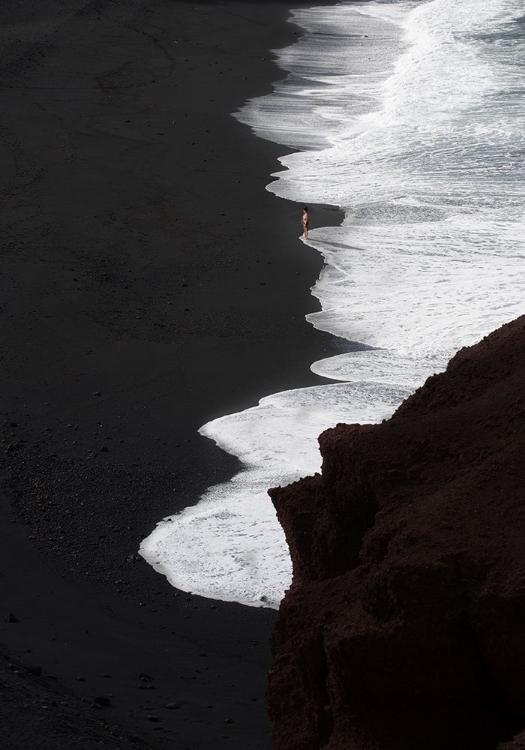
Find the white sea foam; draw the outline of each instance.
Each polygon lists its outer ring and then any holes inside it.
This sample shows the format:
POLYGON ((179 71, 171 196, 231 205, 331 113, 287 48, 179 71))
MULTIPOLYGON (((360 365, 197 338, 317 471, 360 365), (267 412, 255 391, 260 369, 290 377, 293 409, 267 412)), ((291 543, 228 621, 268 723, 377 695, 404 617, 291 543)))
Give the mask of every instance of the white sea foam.
POLYGON ((524 311, 525 269, 525 111, 522 76, 525 54, 521 0, 431 0, 427 2, 371 2, 293 11, 294 21, 308 31, 295 45, 277 53, 280 64, 291 73, 269 96, 252 101, 237 115, 261 136, 301 150, 280 159, 283 168, 267 189, 297 202, 334 204, 345 209, 342 227, 312 229, 307 243, 321 251, 326 265, 313 291, 322 308, 307 318, 316 327, 370 348, 313 363, 312 370, 338 384, 286 392, 263 399, 258 407, 211 422, 200 431, 242 461, 245 468, 230 482, 210 489, 198 504, 159 524, 140 551, 178 587, 216 598, 276 606, 291 577, 286 544, 266 492, 268 487, 287 483, 320 468, 316 437, 325 428, 339 422, 376 422, 390 415, 397 405, 431 373, 442 370, 456 349, 468 345, 524 311))
POLYGON ((167 523, 159 524, 142 548, 148 560, 175 585, 205 596, 256 605, 278 606, 285 585, 291 577, 290 561, 284 536, 267 493, 268 487, 283 486, 300 477, 313 474, 321 468, 316 437, 326 428, 340 422, 376 422, 389 416, 393 410, 412 390, 405 385, 360 382, 339 384, 288 391, 262 399, 257 407, 217 419, 202 428, 201 433, 214 440, 222 449, 241 458, 245 468, 229 482, 210 488, 197 505, 186 509, 167 523))

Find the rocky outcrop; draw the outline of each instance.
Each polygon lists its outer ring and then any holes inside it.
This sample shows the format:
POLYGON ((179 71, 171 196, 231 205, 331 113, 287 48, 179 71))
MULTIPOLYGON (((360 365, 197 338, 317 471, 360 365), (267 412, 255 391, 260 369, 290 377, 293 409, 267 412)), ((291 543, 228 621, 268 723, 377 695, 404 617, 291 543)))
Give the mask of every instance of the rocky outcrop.
POLYGON ((273 638, 274 661, 269 677, 268 700, 276 750, 516 750, 525 748, 525 317, 519 318, 454 357, 443 374, 432 377, 400 407, 391 419, 379 425, 339 425, 321 434, 322 473, 270 492, 288 541, 293 564, 293 582, 281 606, 273 638))

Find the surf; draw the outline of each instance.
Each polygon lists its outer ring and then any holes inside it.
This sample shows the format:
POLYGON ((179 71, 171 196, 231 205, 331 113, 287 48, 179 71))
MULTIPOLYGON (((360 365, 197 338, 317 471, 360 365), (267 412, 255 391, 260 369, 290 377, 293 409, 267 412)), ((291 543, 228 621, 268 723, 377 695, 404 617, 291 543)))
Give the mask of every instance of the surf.
POLYGON ((262 399, 259 406, 209 422, 199 431, 242 460, 243 470, 227 483, 210 488, 197 505, 163 521, 143 543, 140 553, 176 586, 206 596, 256 606, 277 606, 292 577, 285 539, 266 492, 268 487, 286 484, 320 469, 317 434, 338 422, 377 422, 388 417, 429 375, 442 370, 456 350, 475 341, 524 312, 524 121, 525 115, 520 78, 525 60, 522 13, 517 0, 464 1, 432 0, 428 2, 341 3, 336 6, 294 10, 290 19, 306 31, 294 46, 276 52, 278 62, 289 74, 270 95, 250 101, 236 116, 260 135, 295 151, 284 156, 267 189, 284 198, 305 204, 330 204, 343 208, 346 217, 340 227, 310 228, 308 243, 322 254, 325 266, 312 292, 320 303, 320 310, 306 317, 315 328, 363 345, 363 350, 315 362, 311 369, 332 381, 325 386, 288 391, 262 399))

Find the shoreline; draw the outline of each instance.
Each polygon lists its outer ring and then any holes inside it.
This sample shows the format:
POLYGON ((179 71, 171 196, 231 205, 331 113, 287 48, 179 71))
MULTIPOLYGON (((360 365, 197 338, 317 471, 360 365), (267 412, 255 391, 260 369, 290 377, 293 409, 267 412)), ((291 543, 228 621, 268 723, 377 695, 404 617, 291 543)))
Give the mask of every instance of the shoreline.
MULTIPOLYGON (((318 253, 299 242, 300 209, 264 190, 282 147, 258 138, 230 115, 241 103, 265 92, 282 72, 268 57, 268 49, 290 44, 296 32, 285 20, 288 5, 240 4, 206 5, 135 2, 122 9, 109 2, 91 6, 33 3, 31 24, 18 8, 11 9, 11 35, 3 54, 5 108, 1 136, 8 156, 4 184, 5 274, 2 281, 4 340, 2 411, 2 603, 0 672, 14 692, 0 704, 5 733, 13 750, 41 741, 51 747, 75 738, 88 750, 94 732, 102 732, 108 746, 203 747, 269 748, 269 729, 263 702, 274 612, 193 597, 176 591, 137 555, 139 544, 162 517, 195 502, 205 488, 233 475, 238 463, 197 433, 198 428, 218 416, 250 406, 269 393, 324 382, 308 370, 311 362, 331 353, 332 338, 313 329, 303 318, 317 303, 309 293, 323 263, 318 253)), ((322 223, 336 223, 336 211, 319 207, 322 223)))

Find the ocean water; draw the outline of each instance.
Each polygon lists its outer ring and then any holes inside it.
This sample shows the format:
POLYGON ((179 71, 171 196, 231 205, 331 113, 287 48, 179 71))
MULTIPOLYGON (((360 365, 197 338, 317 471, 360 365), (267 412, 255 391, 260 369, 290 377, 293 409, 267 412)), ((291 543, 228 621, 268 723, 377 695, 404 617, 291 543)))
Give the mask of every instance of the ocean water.
POLYGON ((268 189, 281 197, 308 204, 333 204, 345 210, 342 226, 311 229, 308 242, 323 255, 325 266, 312 292, 321 303, 321 310, 306 317, 314 327, 365 345, 368 349, 315 362, 311 369, 328 379, 326 386, 288 391, 262 399, 258 407, 220 418, 202 427, 201 433, 241 459, 244 469, 228 483, 210 488, 197 505, 161 522, 140 548, 144 557, 179 588, 209 597, 276 608, 292 577, 286 542, 265 490, 320 470, 317 434, 339 422, 377 422, 391 415, 400 402, 434 372, 440 372, 457 349, 474 343, 495 328, 525 312, 525 14, 521 0, 428 0, 424 2, 387 2, 347 3, 293 11, 292 20, 306 31, 296 44, 278 52, 278 62, 289 74, 270 95, 249 102, 236 116, 258 135, 297 150, 283 157, 268 189))

